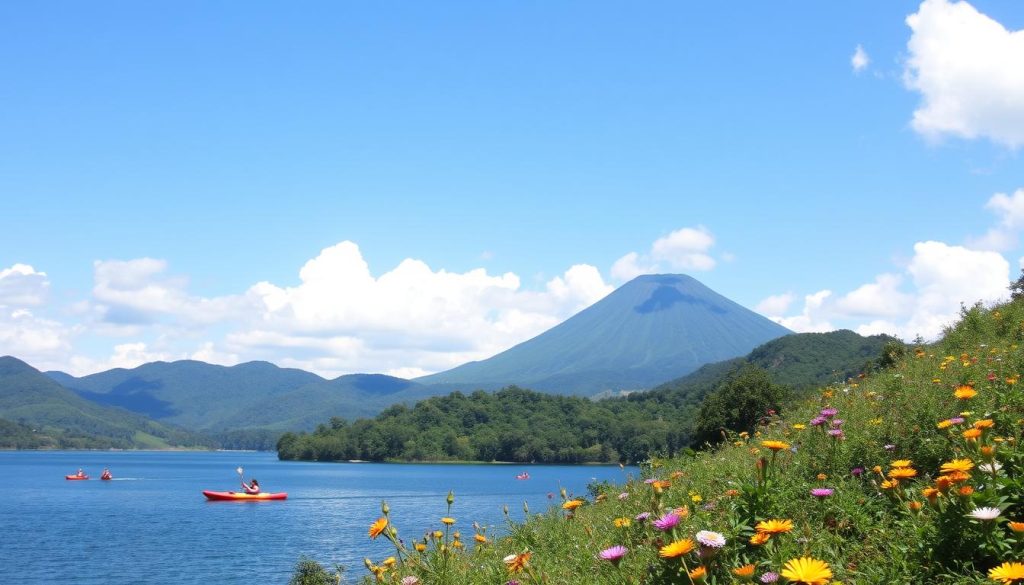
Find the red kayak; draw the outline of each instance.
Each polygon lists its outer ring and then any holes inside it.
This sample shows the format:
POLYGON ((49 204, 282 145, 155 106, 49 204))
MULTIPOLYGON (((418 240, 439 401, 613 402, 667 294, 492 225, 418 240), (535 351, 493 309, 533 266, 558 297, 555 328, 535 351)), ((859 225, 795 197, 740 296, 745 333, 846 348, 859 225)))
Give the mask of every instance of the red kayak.
POLYGON ((285 500, 288 494, 284 492, 276 493, 267 493, 249 494, 241 492, 224 492, 204 490, 203 494, 208 500, 215 501, 254 501, 285 500))
POLYGON ((103 480, 113 480, 112 475, 101 475, 100 479, 103 480))
POLYGON ((65 478, 67 480, 88 480, 90 476, 86 475, 66 475, 65 478))

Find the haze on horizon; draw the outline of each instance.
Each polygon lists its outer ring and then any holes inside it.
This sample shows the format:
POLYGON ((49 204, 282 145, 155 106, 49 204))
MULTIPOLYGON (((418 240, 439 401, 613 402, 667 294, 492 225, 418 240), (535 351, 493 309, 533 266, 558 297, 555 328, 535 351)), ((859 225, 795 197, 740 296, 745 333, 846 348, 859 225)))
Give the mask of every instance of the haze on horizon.
POLYGON ((116 3, 94 6, 11 5, 0 8, 4 78, 0 121, 0 190, 7 214, 0 235, 0 354, 78 375, 151 361, 191 358, 225 365, 260 359, 329 376, 374 371, 412 378, 490 356, 551 328, 639 274, 682 273, 795 331, 850 330, 934 338, 965 304, 998 300, 1021 268, 1024 195, 1020 149, 1024 142, 1024 5, 1008 0, 873 2, 848 5, 685 6, 663 1, 638 10, 606 2, 536 5, 436 3, 410 6, 314 4, 287 11, 264 1, 244 6, 116 3))

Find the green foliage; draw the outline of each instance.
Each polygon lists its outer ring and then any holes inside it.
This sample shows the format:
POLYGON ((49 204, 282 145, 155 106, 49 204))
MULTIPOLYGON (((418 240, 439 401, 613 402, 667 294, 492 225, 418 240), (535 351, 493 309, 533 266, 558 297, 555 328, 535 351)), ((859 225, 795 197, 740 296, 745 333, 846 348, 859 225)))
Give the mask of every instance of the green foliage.
POLYGON ((295 571, 288 583, 290 585, 339 585, 342 581, 343 567, 336 567, 334 571, 328 570, 319 563, 311 559, 306 558, 302 558, 296 565, 295 571))
POLYGON ((773 383, 768 372, 756 366, 748 365, 731 374, 716 391, 705 399, 701 406, 694 434, 693 441, 696 445, 715 444, 723 439, 727 430, 736 433, 753 431, 756 425, 779 412, 783 400, 788 392, 787 388, 773 383))

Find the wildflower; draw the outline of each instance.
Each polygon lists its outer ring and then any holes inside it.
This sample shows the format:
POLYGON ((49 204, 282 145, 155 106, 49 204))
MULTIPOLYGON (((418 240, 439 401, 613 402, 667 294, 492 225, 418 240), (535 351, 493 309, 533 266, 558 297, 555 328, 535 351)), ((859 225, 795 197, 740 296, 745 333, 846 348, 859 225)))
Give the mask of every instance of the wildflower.
POLYGON ((749 539, 749 543, 753 546, 760 546, 768 542, 771 537, 771 533, 765 532, 758 532, 749 539))
POLYGON ((700 503, 703 499, 701 495, 697 493, 692 493, 691 492, 690 497, 693 503, 700 503))
POLYGON ((678 525, 681 519, 679 515, 672 512, 670 512, 655 520, 653 522, 654 527, 660 530, 665 531, 671 530, 673 528, 678 525))
POLYGON ((806 428, 806 425, 805 425, 801 423, 797 423, 792 425, 792 428, 796 430, 802 430, 806 428))
POLYGON ((443 532, 439 530, 435 530, 433 533, 433 537, 436 539, 440 539, 444 536, 443 532))
POLYGON ((912 460, 896 460, 891 462, 890 466, 896 468, 911 467, 912 465, 912 460))
POLYGON ((811 495, 820 498, 824 498, 830 496, 834 493, 834 490, 830 488, 815 488, 810 491, 811 495))
POLYGON ((420 581, 418 577, 409 575, 409 576, 403 577, 401 581, 401 585, 420 585, 420 581))
POLYGON ((995 447, 986 445, 980 448, 980 453, 985 457, 992 457, 995 451, 995 447))
POLYGON ((983 420, 978 420, 973 423, 973 427, 977 429, 983 429, 992 428, 995 424, 993 420, 989 419, 981 419, 983 420))
POLYGON ((936 427, 941 430, 948 428, 953 424, 951 420, 947 419, 937 423, 936 427))
POLYGON ((698 532, 695 536, 698 542, 703 546, 717 549, 726 545, 726 539, 722 534, 711 531, 704 530, 698 532))
POLYGON ((1001 581, 1004 585, 1008 585, 1024 581, 1024 564, 1017 562, 1005 562, 1000 565, 989 570, 988 577, 994 581, 1001 581))
POLYGON ((938 489, 931 487, 927 487, 922 490, 922 495, 926 498, 931 502, 934 502, 940 493, 938 489))
POLYGON ((664 546, 659 549, 659 555, 663 558, 676 558, 687 554, 691 552, 695 549, 695 543, 690 539, 681 539, 664 546))
POLYGON ((1007 524, 1012 531, 1018 534, 1024 533, 1024 522, 1018 522, 1012 521, 1007 524))
POLYGON ((761 583, 766 584, 770 584, 778 582, 779 575, 777 573, 769 571, 763 574, 759 579, 761 583))
POLYGON ((894 489, 899 487, 899 480, 894 479, 890 480, 883 480, 880 485, 881 489, 886 490, 894 489))
POLYGON ((923 504, 919 501, 914 500, 916 501, 909 501, 907 504, 908 508, 913 511, 919 511, 923 506, 923 504))
POLYGON ((856 467, 852 469, 851 470, 851 474, 852 476, 860 478, 864 471, 864 467, 856 467))
POLYGON ((965 430, 961 435, 966 439, 970 441, 974 440, 981 436, 982 432, 980 429, 972 428, 965 430))
POLYGON ((423 552, 425 551, 427 547, 425 543, 418 542, 414 544, 414 547, 417 552, 423 552))
POLYGON ((620 544, 603 550, 599 553, 599 557, 604 560, 608 560, 614 565, 618 566, 625 554, 627 553, 628 549, 620 544))
POLYGON ((622 492, 617 496, 618 500, 622 501, 626 500, 629 496, 630 495, 626 492, 622 492))
POLYGON ((688 575, 692 583, 698 584, 699 583, 703 583, 706 576, 707 572, 704 566, 699 566, 694 569, 688 573, 688 575))
POLYGON ((978 469, 983 472, 991 474, 999 471, 1003 466, 998 462, 992 462, 979 465, 978 469))
POLYGON ((615 519, 614 519, 613 523, 615 527, 619 528, 623 528, 631 526, 631 520, 627 517, 620 517, 615 519))
POLYGON ((979 507, 972 510, 968 515, 975 519, 987 521, 994 520, 1000 516, 1001 512, 999 508, 991 507, 979 507))
POLYGON ((961 424, 965 421, 964 416, 968 416, 972 413, 968 412, 964 412, 966 413, 961 413, 961 416, 953 417, 949 419, 951 424, 961 424))
POLYGON ((488 542, 486 536, 482 534, 476 533, 474 536, 475 543, 476 542, 480 544, 485 544, 488 542))
POLYGON ((963 385, 956 388, 954 392, 955 397, 960 400, 967 400, 973 398, 978 393, 971 386, 963 385))
POLYGON ((797 583, 805 585, 824 585, 831 579, 833 574, 826 562, 808 557, 801 557, 803 558, 789 560, 784 566, 781 576, 787 579, 792 583, 797 583))
POLYGON ((831 429, 827 431, 828 435, 836 439, 840 439, 844 437, 844 432, 840 429, 831 429))
POLYGON ((643 512, 635 516, 634 520, 638 522, 644 522, 648 520, 651 515, 649 512, 643 512))
POLYGON ((657 493, 659 493, 663 490, 671 486, 671 482, 667 480, 656 480, 650 483, 653 490, 657 493))
POLYGON ((893 469, 889 471, 888 476, 893 479, 908 479, 916 476, 918 472, 914 469, 909 467, 899 467, 893 469))
POLYGON ((821 416, 830 418, 838 414, 838 410, 835 408, 830 407, 824 408, 819 412, 821 416))
POLYGON ((571 511, 575 510, 583 504, 582 500, 575 499, 573 500, 569 500, 563 503, 562 506, 563 509, 571 511))
POLYGON ((971 496, 974 492, 974 488, 970 486, 963 486, 959 488, 959 494, 964 497, 971 496))
POLYGON ((752 580, 753 575, 755 571, 755 564, 747 564, 740 567, 734 568, 731 572, 743 582, 748 582, 752 580))
POLYGON ((791 446, 787 443, 782 441, 772 440, 765 440, 760 442, 762 446, 775 452, 787 449, 791 446))
POLYGON ((388 521, 386 517, 382 517, 377 520, 370 525, 368 533, 371 539, 376 539, 379 535, 383 533, 388 524, 388 521))
POLYGON ((441 517, 441 522, 447 526, 449 526, 453 525, 456 521, 454 518, 448 517, 443 517, 442 519, 441 517))
POLYGON ((793 529, 793 524, 791 520, 785 519, 772 519, 764 521, 758 522, 754 529, 759 533, 777 534, 789 532, 793 529))
POLYGON ((518 573, 526 566, 533 552, 526 551, 526 552, 519 554, 513 554, 506 556, 503 560, 507 567, 510 573, 518 573))
POLYGON ((826 418, 821 416, 817 416, 810 420, 810 424, 813 426, 821 426, 827 420, 826 418))
POLYGON ((882 470, 881 466, 875 465, 872 469, 873 472, 880 475, 882 474, 882 470))

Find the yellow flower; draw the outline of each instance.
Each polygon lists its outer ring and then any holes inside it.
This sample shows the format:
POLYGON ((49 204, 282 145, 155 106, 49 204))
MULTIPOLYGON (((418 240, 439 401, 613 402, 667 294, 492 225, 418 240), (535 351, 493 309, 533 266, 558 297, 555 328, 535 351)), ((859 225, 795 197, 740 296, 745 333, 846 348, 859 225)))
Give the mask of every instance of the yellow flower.
POLYGON ((885 490, 894 489, 899 486, 899 479, 893 479, 891 480, 883 480, 880 485, 881 489, 885 490))
POLYGON ((474 535, 474 540, 478 543, 483 544, 488 542, 486 536, 478 533, 474 535))
POLYGON ((823 481, 827 479, 827 475, 823 473, 820 473, 816 476, 818 481, 823 481))
POLYGON ((907 503, 908 507, 913 511, 918 511, 922 508, 923 504, 921 502, 917 501, 911 501, 907 503))
POLYGON ((702 501, 702 497, 698 494, 693 494, 690 496, 693 503, 699 503, 702 501))
POLYGON ((791 520, 785 519, 769 519, 771 520, 761 521, 755 526, 755 530, 759 533, 776 534, 790 532, 793 528, 793 524, 791 520))
POLYGON ((808 557, 803 557, 798 559, 792 559, 787 562, 781 572, 781 576, 787 579, 791 582, 806 585, 824 585, 831 579, 833 574, 826 562, 808 557))
POLYGON ((981 436, 982 432, 980 429, 973 428, 965 430, 961 435, 966 439, 970 440, 974 440, 981 436))
POLYGON ((953 424, 951 420, 947 419, 942 421, 941 421, 936 425, 938 429, 945 429, 949 428, 953 424))
POLYGON ((562 506, 563 509, 571 511, 576 509, 582 505, 584 501, 577 499, 569 500, 563 503, 562 506))
POLYGON ((694 569, 687 574, 692 582, 697 583, 702 582, 706 576, 707 572, 704 566, 699 566, 694 569))
POLYGON ((911 467, 913 461, 909 460, 896 460, 891 462, 890 466, 896 468, 907 467, 911 467))
POLYGON ((414 544, 414 547, 417 552, 424 552, 427 548, 426 544, 419 542, 418 542, 414 544))
POLYGON ((443 538, 444 534, 441 530, 437 530, 433 532, 433 537, 437 539, 443 538))
POLYGON ((664 546, 659 549, 659 555, 663 558, 676 558, 692 552, 695 547, 694 542, 690 539, 685 539, 677 540, 669 544, 664 546))
POLYGON ((371 539, 376 539, 379 535, 383 533, 388 524, 387 518, 381 517, 370 525, 368 533, 371 539))
POLYGON ((941 465, 940 471, 944 474, 948 474, 954 472, 961 472, 965 473, 974 468, 974 463, 968 459, 955 459, 941 465))
POLYGON ((892 479, 908 479, 916 476, 918 472, 914 469, 909 467, 899 467, 893 469, 889 471, 888 476, 892 479))
POLYGON ((1017 562, 1005 562, 1000 565, 989 570, 988 576, 991 580, 1001 582, 1005 585, 1013 584, 1024 580, 1024 564, 1017 562))
POLYGON ((441 517, 441 522, 446 525, 449 526, 453 525, 456 521, 454 518, 447 517, 443 517, 442 519, 441 517))
POLYGON ((984 419, 973 422, 973 427, 977 429, 985 429, 990 428, 994 426, 994 421, 990 419, 984 419))
POLYGON ((973 398, 978 393, 971 386, 963 385, 956 388, 954 392, 954 396, 958 399, 963 400, 967 400, 973 398))
POLYGON ((750 538, 749 543, 754 546, 760 546, 768 542, 771 537, 771 533, 767 532, 758 532, 750 538))
POLYGON ((397 562, 395 557, 394 556, 390 556, 383 561, 382 564, 383 565, 387 567, 391 567, 392 566, 397 562))
MULTIPOLYGON (((806 425, 801 423, 797 423, 792 425, 792 428, 796 430, 802 430, 806 428, 806 425)), ((751 565, 746 565, 749 566, 751 565)))
POLYGON ((791 446, 787 443, 782 441, 772 440, 765 440, 761 441, 761 445, 766 448, 776 452, 782 450, 788 449, 791 446))
POLYGON ((933 487, 927 487, 922 490, 922 495, 928 499, 929 501, 934 502, 940 493, 939 490, 933 487))

